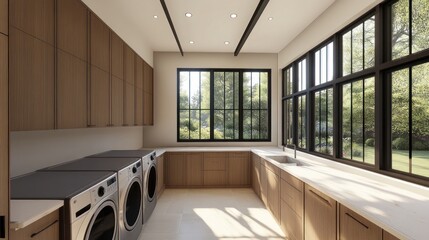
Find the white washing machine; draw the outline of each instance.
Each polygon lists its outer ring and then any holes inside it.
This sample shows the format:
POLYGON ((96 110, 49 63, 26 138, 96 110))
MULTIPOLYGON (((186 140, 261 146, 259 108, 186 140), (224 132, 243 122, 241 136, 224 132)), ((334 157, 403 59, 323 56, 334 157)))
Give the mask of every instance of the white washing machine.
POLYGON ((11 179, 11 199, 51 199, 64 200, 64 204, 63 213, 60 224, 62 230, 60 239, 71 240, 118 240, 118 225, 117 216, 118 210, 117 174, 112 172, 36 172, 14 178, 11 179))
POLYGON ((47 168, 40 170, 41 171, 112 171, 117 173, 118 179, 119 205, 118 203, 119 212, 118 216, 119 222, 119 240, 136 240, 140 234, 142 227, 141 223, 142 219, 142 166, 140 158, 82 158, 73 161, 47 168))
POLYGON ((95 158, 118 157, 123 157, 130 158, 137 157, 142 159, 143 169, 143 174, 142 178, 143 186, 143 205, 142 207, 143 211, 143 224, 148 220, 152 213, 156 205, 157 201, 156 184, 157 184, 156 163, 156 152, 153 150, 112 150, 90 156, 95 158))

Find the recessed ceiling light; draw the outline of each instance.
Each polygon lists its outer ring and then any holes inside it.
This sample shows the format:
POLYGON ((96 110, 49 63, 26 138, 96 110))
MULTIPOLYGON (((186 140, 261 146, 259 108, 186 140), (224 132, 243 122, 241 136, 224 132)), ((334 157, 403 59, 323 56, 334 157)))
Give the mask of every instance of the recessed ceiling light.
POLYGON ((192 41, 189 41, 190 44, 194 44, 196 42, 192 41))
POLYGON ((225 41, 224 43, 225 45, 229 45, 229 41, 225 41))
POLYGON ((273 17, 269 17, 268 20, 271 21, 273 20, 273 17))
POLYGON ((159 17, 156 15, 154 15, 153 18, 156 19, 159 17))
POLYGON ((186 15, 185 16, 190 18, 191 16, 192 18, 192 14, 188 12, 184 14, 186 15))
POLYGON ((237 17, 237 14, 233 13, 232 14, 231 12, 230 17, 234 19, 235 18, 237 17))

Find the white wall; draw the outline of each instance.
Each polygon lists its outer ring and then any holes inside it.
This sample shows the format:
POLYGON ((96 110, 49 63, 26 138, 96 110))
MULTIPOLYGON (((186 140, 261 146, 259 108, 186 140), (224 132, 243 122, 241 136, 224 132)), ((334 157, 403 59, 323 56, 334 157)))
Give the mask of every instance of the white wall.
POLYGON ((115 128, 94 128, 63 130, 37 131, 15 132, 11 132, 10 137, 10 173, 11 177, 27 173, 42 168, 108 150, 117 149, 137 149, 142 147, 142 127, 119 127, 115 128))
POLYGON ((235 58, 232 53, 186 53, 183 58, 179 53, 155 52, 154 57, 154 126, 144 127, 144 147, 198 146, 236 146, 277 145, 278 133, 278 108, 276 99, 278 99, 278 77, 277 54, 246 54, 242 53, 235 58), (272 142, 248 143, 177 143, 177 68, 269 68, 272 72, 271 80, 272 92, 272 142))

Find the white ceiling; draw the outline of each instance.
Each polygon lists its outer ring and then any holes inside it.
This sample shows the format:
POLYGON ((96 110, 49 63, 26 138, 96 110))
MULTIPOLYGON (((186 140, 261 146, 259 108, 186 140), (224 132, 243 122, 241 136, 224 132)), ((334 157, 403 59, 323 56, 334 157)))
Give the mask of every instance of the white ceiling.
MULTIPOLYGON (((260 0, 165 0, 184 52, 234 52, 257 5, 260 0), (230 13, 235 13, 239 16, 234 19, 230 18, 230 13), (184 15, 188 12, 193 13, 191 19, 184 15), (224 41, 229 41, 230 45, 225 45, 224 41), (189 44, 192 40, 195 44, 189 44)), ((155 51, 178 51, 177 45, 159 0, 129 0, 125 1, 111 0, 82 0, 120 35, 133 35, 134 42, 139 39, 146 47, 155 51), (157 20, 152 16, 158 15, 157 20), (127 27, 127 31, 121 29, 127 27)), ((280 51, 336 0, 270 0, 261 17, 240 52, 276 53, 280 51), (272 22, 267 19, 273 17, 272 22)), ((128 37, 121 36, 126 40, 128 37)))

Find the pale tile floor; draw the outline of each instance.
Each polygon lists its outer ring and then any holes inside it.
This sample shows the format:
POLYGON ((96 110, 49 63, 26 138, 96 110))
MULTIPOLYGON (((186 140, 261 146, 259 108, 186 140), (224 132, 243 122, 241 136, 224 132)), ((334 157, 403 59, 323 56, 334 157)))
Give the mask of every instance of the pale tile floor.
POLYGON ((229 239, 240 240, 273 240, 284 239, 284 236, 279 226, 260 200, 251 189, 166 189, 161 197, 158 201, 156 208, 148 222, 144 225, 139 240, 225 240, 229 239))

